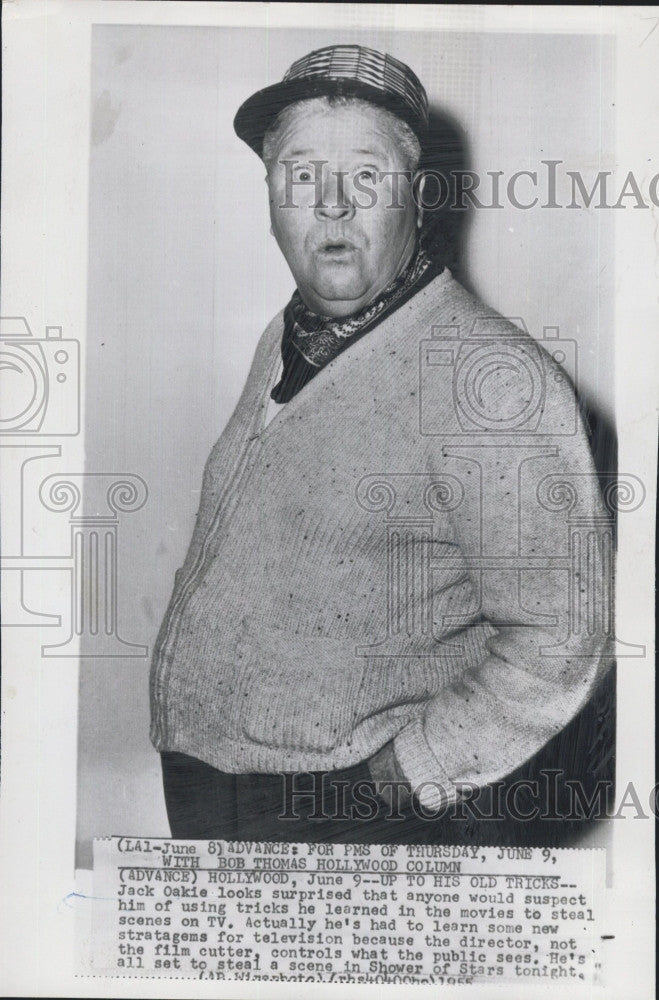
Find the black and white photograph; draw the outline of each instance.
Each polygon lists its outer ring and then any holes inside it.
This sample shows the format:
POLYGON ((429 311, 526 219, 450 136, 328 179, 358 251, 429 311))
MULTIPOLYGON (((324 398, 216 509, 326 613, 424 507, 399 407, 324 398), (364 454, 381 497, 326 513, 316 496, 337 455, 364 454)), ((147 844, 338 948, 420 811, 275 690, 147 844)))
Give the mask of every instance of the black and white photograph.
POLYGON ((567 998, 597 986, 606 997, 652 994, 653 912, 653 560, 656 440, 656 220, 659 178, 651 84, 659 42, 657 9, 345 4, 69 3, 4 8, 3 259, 0 428, 3 468, 3 875, 10 995, 139 996, 275 995, 276 983, 324 997, 345 989, 417 992, 449 985, 529 997, 551 988, 567 998), (34 919, 43 931, 27 947, 16 935, 34 919), (13 856, 34 874, 22 884, 13 856))

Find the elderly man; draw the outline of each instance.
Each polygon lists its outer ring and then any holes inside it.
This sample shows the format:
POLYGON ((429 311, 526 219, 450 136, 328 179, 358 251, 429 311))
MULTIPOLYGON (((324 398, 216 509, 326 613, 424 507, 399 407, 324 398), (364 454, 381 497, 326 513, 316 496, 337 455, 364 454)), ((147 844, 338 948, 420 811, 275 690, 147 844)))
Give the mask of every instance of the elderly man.
POLYGON ((579 478, 579 514, 592 526, 589 543, 599 554, 607 528, 586 440, 569 382, 554 359, 516 326, 494 316, 422 249, 423 181, 416 173, 428 129, 428 98, 413 71, 394 58, 357 46, 331 46, 298 60, 280 83, 257 93, 238 110, 234 128, 266 165, 272 231, 297 283, 292 299, 262 335, 240 402, 208 460, 195 531, 158 638, 151 676, 152 740, 162 755, 167 808, 173 836, 376 842, 451 839, 447 808, 505 782, 561 733, 587 702, 606 667, 606 630, 596 609, 608 598, 596 573, 584 586, 565 553, 565 490, 579 478), (574 603, 589 608, 586 628, 574 623, 574 603))

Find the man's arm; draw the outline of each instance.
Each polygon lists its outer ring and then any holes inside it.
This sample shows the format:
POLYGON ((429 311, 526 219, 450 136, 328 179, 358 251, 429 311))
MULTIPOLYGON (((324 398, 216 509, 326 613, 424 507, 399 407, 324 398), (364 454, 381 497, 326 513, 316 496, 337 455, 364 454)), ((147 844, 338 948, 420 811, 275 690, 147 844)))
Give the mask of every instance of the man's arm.
MULTIPOLYGON (((514 447, 485 445, 480 495, 474 497, 473 475, 465 490, 471 490, 472 502, 461 503, 450 514, 456 551, 463 555, 479 606, 479 622, 491 626, 484 659, 428 702, 423 716, 409 725, 393 740, 393 767, 403 773, 423 804, 433 807, 458 796, 460 783, 481 786, 504 778, 533 756, 572 719, 588 699, 605 666, 607 638, 602 626, 611 586, 603 555, 610 531, 585 433, 580 422, 576 433, 523 439, 528 452, 546 455, 523 463, 514 447), (554 500, 569 499, 572 486, 578 493, 578 516, 588 527, 586 544, 592 547, 592 564, 597 567, 594 583, 581 580, 574 569, 576 554, 568 544, 569 503, 543 504, 541 483, 548 476, 569 486, 554 495, 554 500), (500 540, 499 554, 521 560, 524 570, 484 571, 478 566, 485 530, 500 540), (575 604, 581 625, 572 635, 568 652, 559 649, 567 634, 569 614, 575 615, 575 604), (518 484, 518 498, 510 488, 514 479, 518 484)), ((543 358, 547 368, 547 426, 564 428, 575 409, 571 386, 548 358, 543 358)), ((479 446, 466 451, 474 458, 450 463, 435 453, 433 471, 466 478, 464 470, 478 460, 479 446)), ((523 393, 512 375, 503 392, 523 393)))

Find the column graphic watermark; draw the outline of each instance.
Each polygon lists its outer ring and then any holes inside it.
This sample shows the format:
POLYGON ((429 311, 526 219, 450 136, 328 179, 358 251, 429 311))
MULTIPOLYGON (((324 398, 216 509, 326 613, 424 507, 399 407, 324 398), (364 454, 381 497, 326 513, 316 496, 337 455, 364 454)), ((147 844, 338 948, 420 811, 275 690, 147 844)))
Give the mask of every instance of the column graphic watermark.
POLYGON ((23 315, 0 318, 0 376, 3 385, 0 406, 0 454, 6 502, 3 509, 1 567, 3 599, 2 628, 69 628, 66 640, 41 645, 43 657, 147 657, 148 646, 122 639, 118 619, 120 516, 140 510, 148 499, 148 488, 142 477, 129 473, 52 473, 39 481, 35 462, 57 458, 61 464, 64 441, 81 433, 80 345, 77 339, 63 336, 62 326, 47 326, 44 337, 35 336, 23 315), (49 574, 60 571, 68 575, 70 595, 67 608, 56 614, 33 606, 48 590, 49 574), (44 512, 69 515, 69 550, 52 554, 48 549, 48 527, 44 527, 44 512))
POLYGON ((70 550, 65 560, 71 574, 71 633, 63 643, 42 646, 42 655, 49 657, 81 656, 106 657, 144 657, 148 655, 148 646, 127 642, 119 636, 118 625, 118 536, 119 514, 141 510, 149 496, 146 484, 139 476, 109 473, 49 475, 42 483, 39 493, 41 502, 48 510, 69 514, 70 530, 70 550))

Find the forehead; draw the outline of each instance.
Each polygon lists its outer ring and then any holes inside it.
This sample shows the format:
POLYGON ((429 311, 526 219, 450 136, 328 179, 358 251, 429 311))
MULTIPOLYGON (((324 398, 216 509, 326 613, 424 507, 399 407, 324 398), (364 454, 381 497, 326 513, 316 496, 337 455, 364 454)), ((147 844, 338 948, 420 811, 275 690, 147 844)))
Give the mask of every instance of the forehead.
POLYGON ((277 149, 281 152, 302 155, 317 151, 327 153, 338 152, 373 153, 385 156, 395 155, 400 149, 400 144, 386 116, 376 106, 360 105, 332 106, 321 100, 313 100, 291 106, 277 132, 277 149))

